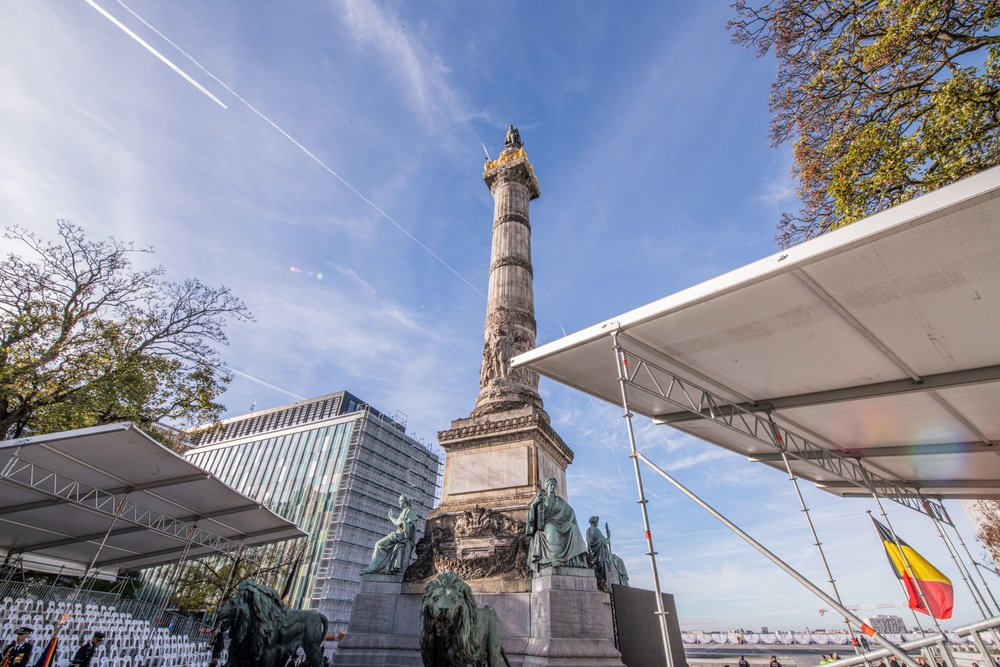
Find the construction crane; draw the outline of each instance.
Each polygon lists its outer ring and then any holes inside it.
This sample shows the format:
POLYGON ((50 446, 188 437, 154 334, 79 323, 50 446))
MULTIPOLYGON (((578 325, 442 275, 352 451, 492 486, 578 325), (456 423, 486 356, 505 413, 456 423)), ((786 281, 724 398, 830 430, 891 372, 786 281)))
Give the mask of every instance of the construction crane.
MULTIPOLYGON (((845 608, 852 611, 857 611, 863 609, 885 609, 908 606, 908 604, 903 602, 878 602, 880 603, 854 604, 844 605, 845 608)), ((818 610, 820 615, 823 616, 826 612, 834 613, 834 610, 822 608, 818 610)))

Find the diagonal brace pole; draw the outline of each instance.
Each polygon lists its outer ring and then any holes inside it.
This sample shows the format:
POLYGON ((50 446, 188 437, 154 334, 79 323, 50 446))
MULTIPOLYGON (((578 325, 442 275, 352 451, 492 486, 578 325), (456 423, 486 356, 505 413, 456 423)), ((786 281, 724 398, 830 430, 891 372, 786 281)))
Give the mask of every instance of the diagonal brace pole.
POLYGON ((755 548, 766 557, 829 605, 858 626, 868 635, 896 655, 898 659, 909 667, 919 667, 918 663, 911 658, 906 652, 869 626, 853 613, 786 563, 709 505, 652 462, 641 453, 635 455, 687 496, 755 548))

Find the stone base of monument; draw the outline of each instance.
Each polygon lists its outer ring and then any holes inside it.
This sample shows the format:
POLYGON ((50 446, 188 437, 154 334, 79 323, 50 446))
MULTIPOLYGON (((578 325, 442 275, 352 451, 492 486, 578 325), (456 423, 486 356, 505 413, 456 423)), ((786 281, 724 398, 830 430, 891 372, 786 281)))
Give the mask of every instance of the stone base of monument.
POLYGON ((402 581, 376 581, 372 575, 366 575, 355 598, 347 635, 338 643, 338 651, 333 656, 332 665, 358 667, 378 666, 423 667, 419 649, 419 617, 422 595, 402 595, 402 581))
POLYGON ((610 596, 598 590, 594 571, 588 568, 546 567, 532 579, 531 602, 531 627, 521 663, 522 667, 589 666, 622 667, 621 657, 614 643, 614 630, 610 596))
MULTIPOLYGON (((597 667, 622 667, 621 657, 614 644, 614 633, 610 597, 598 589, 593 571, 586 568, 545 568, 531 579, 531 592, 479 592, 474 581, 468 582, 473 589, 478 605, 493 608, 500 618, 504 631, 503 647, 513 667, 553 667, 560 666, 597 667)), ((419 618, 422 594, 404 593, 402 583, 364 580, 356 597, 348 631, 338 645, 332 664, 341 667, 422 667, 419 647, 419 618)))

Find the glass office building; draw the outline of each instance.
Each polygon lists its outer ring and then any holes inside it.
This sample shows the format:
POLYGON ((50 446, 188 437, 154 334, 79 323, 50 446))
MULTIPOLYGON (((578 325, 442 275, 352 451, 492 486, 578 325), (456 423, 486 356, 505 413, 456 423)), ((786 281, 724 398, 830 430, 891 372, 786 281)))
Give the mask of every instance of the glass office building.
MULTIPOLYGON (((425 445, 406 435, 403 421, 381 413, 347 392, 342 392, 233 418, 190 434, 193 447, 185 457, 309 532, 308 543, 294 576, 287 602, 291 608, 318 610, 329 618, 331 634, 346 629, 362 569, 369 564, 374 543, 394 528, 387 517, 388 509, 397 512, 400 493, 408 495, 419 518, 418 535, 422 534, 423 521, 436 503, 440 489, 441 458, 425 445)), ((283 548, 295 549, 294 543, 283 548)))

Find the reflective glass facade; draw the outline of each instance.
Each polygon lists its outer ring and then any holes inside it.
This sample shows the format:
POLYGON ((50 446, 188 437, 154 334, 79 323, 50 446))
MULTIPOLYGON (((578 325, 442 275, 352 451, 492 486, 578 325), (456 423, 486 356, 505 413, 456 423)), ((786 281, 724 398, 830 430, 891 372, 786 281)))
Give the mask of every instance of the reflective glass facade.
POLYGON ((346 629, 353 600, 359 586, 361 570, 368 564, 374 543, 393 528, 387 516, 388 510, 398 511, 398 497, 403 492, 412 498, 422 534, 423 520, 435 504, 440 481, 441 459, 424 445, 406 435, 404 426, 344 392, 227 420, 212 429, 191 434, 196 447, 186 454, 187 458, 309 532, 307 548, 296 573, 288 601, 292 608, 319 610, 329 618, 331 634, 346 629))

